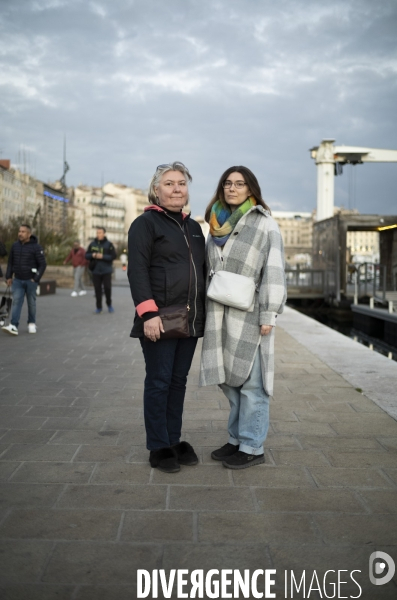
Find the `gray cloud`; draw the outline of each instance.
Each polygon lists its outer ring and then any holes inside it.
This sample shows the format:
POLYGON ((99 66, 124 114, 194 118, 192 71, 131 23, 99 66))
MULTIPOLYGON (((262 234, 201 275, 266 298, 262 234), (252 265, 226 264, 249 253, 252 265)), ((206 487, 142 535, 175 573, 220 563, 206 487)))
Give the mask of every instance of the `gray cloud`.
MULTIPOLYGON (((316 0, 281 0, 276 3, 265 0, 170 0, 115 0, 111 3, 97 0, 17 0, 2 7, 0 22, 0 105, 1 117, 0 150, 15 161, 20 143, 29 148, 37 176, 45 180, 57 178, 61 173, 63 133, 68 139, 69 183, 100 184, 102 171, 107 179, 145 188, 156 165, 169 160, 182 159, 191 169, 194 179, 192 193, 194 213, 202 212, 223 170, 232 164, 247 164, 257 175, 268 203, 276 209, 310 210, 315 207, 316 173, 307 148, 319 143, 323 137, 335 137, 338 143, 397 149, 395 110, 397 81, 397 9, 394 0, 337 0, 331 4, 316 0)), ((397 164, 384 165, 366 165, 345 169, 344 175, 336 180, 336 203, 355 204, 361 212, 396 212, 397 164), (349 195, 349 170, 356 179, 356 196, 349 195)))

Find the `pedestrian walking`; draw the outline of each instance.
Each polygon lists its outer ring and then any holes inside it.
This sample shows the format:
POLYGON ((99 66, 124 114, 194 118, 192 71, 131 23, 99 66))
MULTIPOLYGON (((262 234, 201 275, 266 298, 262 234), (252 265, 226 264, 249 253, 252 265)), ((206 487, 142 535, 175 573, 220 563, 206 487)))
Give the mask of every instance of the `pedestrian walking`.
POLYGON ((114 311, 111 299, 111 280, 113 269, 112 264, 116 257, 116 252, 113 245, 106 237, 106 229, 103 227, 97 227, 96 238, 89 245, 85 257, 89 262, 89 268, 92 274, 93 283, 95 291, 96 301, 96 307, 95 314, 102 314, 102 285, 104 290, 108 312, 113 313, 114 311))
MULTIPOLYGON (((7 251, 4 243, 0 240, 0 259, 5 257, 6 255, 7 257, 7 251)), ((3 276, 3 273, 1 267, 1 263, 0 266, 0 278, 4 277, 3 276)))
POLYGON ((198 339, 204 332, 205 270, 205 241, 199 224, 181 211, 188 201, 188 183, 192 178, 186 166, 178 162, 158 166, 150 184, 148 197, 151 205, 132 224, 129 231, 128 255, 129 259, 128 276, 136 311, 131 337, 139 338, 145 360, 146 374, 144 389, 144 415, 149 459, 151 466, 169 473, 180 471, 180 465, 195 465, 199 460, 191 445, 181 439, 182 418, 187 379, 198 339))
POLYGON ((36 236, 31 234, 31 228, 28 224, 23 224, 19 227, 18 240, 12 246, 9 256, 6 274, 6 282, 8 286, 12 286, 13 304, 10 324, 1 328, 5 332, 14 335, 18 335, 18 329, 20 317, 25 295, 26 295, 28 308, 28 332, 32 334, 36 333, 36 296, 38 284, 46 268, 46 262, 43 249, 39 244, 36 236))
POLYGON ((73 245, 73 247, 63 263, 65 265, 70 262, 72 262, 74 277, 74 288, 71 294, 72 297, 82 296, 87 293, 84 286, 82 279, 83 279, 84 271, 88 263, 85 257, 86 252, 84 248, 80 246, 79 240, 76 240, 73 245))
POLYGON ((127 264, 128 258, 126 249, 125 248, 120 256, 120 258, 122 266, 122 270, 125 271, 127 270, 127 264))
MULTIPOLYGON (((0 327, 2 327, 5 323, 5 318, 4 314, 2 310, 3 308, 5 309, 6 299, 4 296, 1 301, 0 312, 0 327), (4 307, 3 306, 3 300, 4 302, 4 307)), ((0 239, 0 259, 5 257, 7 255, 7 251, 5 246, 3 242, 0 239)), ((0 265, 0 279, 2 279, 4 275, 2 270, 1 263, 0 265)))
POLYGON ((270 210, 262 198, 260 186, 254 174, 247 167, 237 166, 226 170, 220 178, 215 194, 207 208, 205 218, 210 227, 206 250, 207 270, 207 292, 208 296, 205 331, 201 358, 200 385, 219 385, 229 401, 228 442, 220 448, 212 452, 211 457, 230 469, 242 469, 265 462, 263 444, 267 435, 269 424, 269 398, 273 392, 274 364, 274 339, 277 314, 281 313, 286 300, 286 291, 283 244, 277 223, 271 216, 270 210))

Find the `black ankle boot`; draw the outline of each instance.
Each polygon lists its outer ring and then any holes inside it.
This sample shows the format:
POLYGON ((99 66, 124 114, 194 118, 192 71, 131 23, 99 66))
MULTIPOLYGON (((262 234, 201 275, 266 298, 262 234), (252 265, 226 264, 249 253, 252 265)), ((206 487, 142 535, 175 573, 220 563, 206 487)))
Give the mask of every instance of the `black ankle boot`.
POLYGON ((192 446, 187 442, 183 441, 172 447, 176 452, 178 463, 185 466, 193 466, 198 464, 198 457, 195 452, 192 446))
POLYGON ((181 469, 177 459, 177 454, 173 448, 163 448, 156 450, 150 451, 149 461, 151 466, 154 468, 158 468, 159 470, 164 472, 171 473, 177 472, 181 469))

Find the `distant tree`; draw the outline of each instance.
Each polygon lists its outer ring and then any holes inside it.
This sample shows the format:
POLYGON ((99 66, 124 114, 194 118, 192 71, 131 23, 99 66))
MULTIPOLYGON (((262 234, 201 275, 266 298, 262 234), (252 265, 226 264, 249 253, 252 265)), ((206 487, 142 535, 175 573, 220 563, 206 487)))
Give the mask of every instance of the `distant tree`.
POLYGON ((19 228, 21 223, 26 223, 26 217, 11 217, 6 225, 0 222, 0 238, 5 245, 9 254, 10 249, 12 245, 18 238, 18 234, 19 228))
POLYGON ((32 228, 32 233, 37 236, 39 243, 42 245, 45 252, 47 263, 53 265, 62 264, 70 249, 73 243, 78 236, 76 226, 72 217, 68 218, 65 228, 65 233, 56 233, 45 225, 40 217, 40 208, 38 208, 32 220, 28 220, 25 216, 15 216, 11 218, 7 224, 0 224, 0 237, 9 252, 12 245, 18 238, 18 234, 19 228, 22 223, 28 223, 32 228))

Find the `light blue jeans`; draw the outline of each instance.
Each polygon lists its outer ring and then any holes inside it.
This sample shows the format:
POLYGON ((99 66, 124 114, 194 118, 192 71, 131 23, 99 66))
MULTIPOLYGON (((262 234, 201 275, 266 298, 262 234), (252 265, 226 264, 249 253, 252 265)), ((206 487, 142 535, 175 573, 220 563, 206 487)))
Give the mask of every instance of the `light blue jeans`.
POLYGON ((228 399, 230 404, 230 412, 228 424, 229 442, 234 445, 239 445, 239 450, 248 454, 255 455, 263 454, 263 444, 267 436, 269 425, 269 397, 264 390, 261 369, 260 352, 259 348, 256 354, 251 372, 248 378, 241 387, 231 387, 226 384, 221 384, 220 387, 228 399))
POLYGON ((14 277, 12 284, 12 288, 13 304, 12 309, 11 324, 18 328, 22 307, 25 295, 26 294, 28 309, 28 324, 36 322, 36 293, 38 284, 29 280, 21 280, 14 277))
POLYGON ((76 266, 78 267, 74 267, 74 291, 78 294, 80 290, 81 291, 85 290, 82 280, 85 268, 86 267, 80 266, 76 266))

